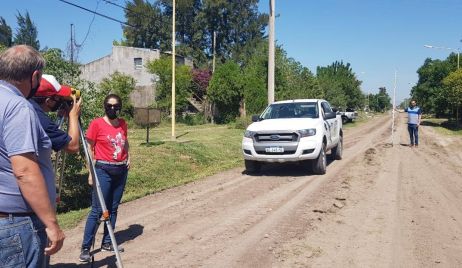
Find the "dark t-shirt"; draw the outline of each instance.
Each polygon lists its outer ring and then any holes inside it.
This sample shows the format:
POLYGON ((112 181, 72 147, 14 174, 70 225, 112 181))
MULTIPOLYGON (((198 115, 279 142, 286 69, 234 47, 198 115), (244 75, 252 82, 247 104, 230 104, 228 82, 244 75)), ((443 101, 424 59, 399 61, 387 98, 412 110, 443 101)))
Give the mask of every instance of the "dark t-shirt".
POLYGON ((31 99, 30 102, 33 106, 35 110, 41 124, 46 133, 50 139, 52 143, 52 150, 57 151, 62 150, 72 139, 67 133, 59 129, 58 125, 51 120, 48 116, 42 109, 38 103, 31 99))

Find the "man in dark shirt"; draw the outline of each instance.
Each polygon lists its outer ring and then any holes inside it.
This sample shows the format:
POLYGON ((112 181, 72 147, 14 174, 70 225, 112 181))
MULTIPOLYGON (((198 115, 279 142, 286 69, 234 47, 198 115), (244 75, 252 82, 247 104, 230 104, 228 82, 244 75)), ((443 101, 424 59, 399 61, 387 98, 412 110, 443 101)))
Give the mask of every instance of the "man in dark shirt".
POLYGON ((75 153, 79 152, 79 140, 80 136, 79 132, 78 119, 80 112, 82 98, 77 99, 72 93, 72 89, 69 87, 64 85, 60 85, 54 76, 44 74, 36 94, 30 101, 34 108, 39 118, 41 124, 46 133, 49 137, 52 143, 52 149, 55 151, 59 151, 63 149, 67 152, 71 153, 75 153), (73 104, 68 114, 69 118, 68 134, 59 128, 59 126, 48 117, 47 112, 56 112, 66 100, 70 100, 73 99, 73 104))

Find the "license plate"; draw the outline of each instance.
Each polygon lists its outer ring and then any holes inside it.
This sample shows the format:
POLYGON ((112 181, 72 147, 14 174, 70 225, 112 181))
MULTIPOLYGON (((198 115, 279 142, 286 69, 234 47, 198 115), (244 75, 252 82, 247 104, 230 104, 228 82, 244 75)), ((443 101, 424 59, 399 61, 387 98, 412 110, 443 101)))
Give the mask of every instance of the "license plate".
POLYGON ((280 147, 267 147, 269 148, 265 148, 265 151, 268 153, 282 153, 284 152, 284 148, 280 147))

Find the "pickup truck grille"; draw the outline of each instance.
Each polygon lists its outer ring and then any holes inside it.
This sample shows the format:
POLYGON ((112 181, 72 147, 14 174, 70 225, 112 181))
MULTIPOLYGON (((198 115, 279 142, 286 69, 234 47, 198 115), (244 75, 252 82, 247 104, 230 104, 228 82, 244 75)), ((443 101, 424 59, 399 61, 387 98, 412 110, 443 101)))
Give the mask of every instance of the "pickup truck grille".
POLYGON ((296 133, 264 133, 266 134, 259 133, 254 136, 256 142, 269 142, 273 143, 282 142, 294 142, 298 141, 298 134, 296 133))
POLYGON ((285 151, 281 153, 276 153, 263 151, 259 150, 261 151, 256 151, 257 154, 264 155, 288 155, 295 154, 296 151, 295 150, 285 151))

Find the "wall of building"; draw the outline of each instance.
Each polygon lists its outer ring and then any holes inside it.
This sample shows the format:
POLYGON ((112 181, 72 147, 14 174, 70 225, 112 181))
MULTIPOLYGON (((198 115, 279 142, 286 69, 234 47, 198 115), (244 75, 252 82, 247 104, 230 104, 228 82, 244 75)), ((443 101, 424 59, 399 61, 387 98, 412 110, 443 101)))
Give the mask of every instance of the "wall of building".
POLYGON ((160 58, 160 51, 155 49, 148 49, 119 46, 113 46, 111 54, 81 66, 81 78, 92 82, 99 83, 105 78, 117 71, 130 76, 134 78, 136 82, 135 90, 132 92, 131 97, 132 104, 136 107, 146 107, 154 104, 155 98, 155 83, 159 77, 148 72, 147 68, 145 66, 148 61, 155 60, 160 58))
MULTIPOLYGON (((132 104, 136 107, 146 107, 155 103, 155 85, 158 80, 158 76, 150 73, 145 66, 148 61, 156 60, 160 58, 161 54, 160 50, 120 46, 113 46, 111 54, 81 66, 81 78, 92 82, 99 83, 105 78, 117 71, 124 74, 129 75, 136 80, 136 85, 135 89, 132 93, 131 98, 132 104)), ((180 64, 185 64, 192 67, 192 59, 177 56, 177 62, 180 64)))

